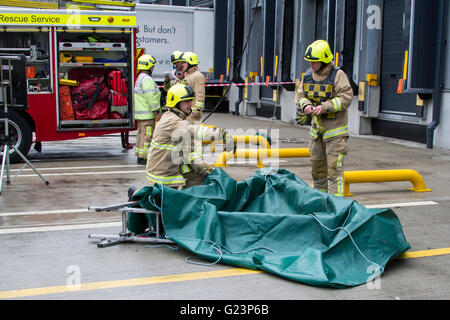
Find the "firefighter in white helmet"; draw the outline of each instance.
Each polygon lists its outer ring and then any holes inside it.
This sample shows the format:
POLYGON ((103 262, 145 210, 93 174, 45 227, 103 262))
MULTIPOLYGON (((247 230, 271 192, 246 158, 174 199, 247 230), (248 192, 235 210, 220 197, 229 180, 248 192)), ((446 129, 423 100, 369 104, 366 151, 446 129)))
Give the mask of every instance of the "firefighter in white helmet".
POLYGON ((229 151, 235 148, 233 137, 227 133, 224 129, 212 128, 201 125, 191 124, 185 119, 190 115, 195 97, 193 89, 190 86, 182 84, 176 84, 170 88, 167 95, 166 104, 168 110, 162 116, 156 127, 149 151, 149 155, 146 170, 146 175, 151 184, 159 183, 171 187, 182 189, 202 184, 207 175, 212 171, 213 166, 204 162, 201 155, 202 140, 223 140, 225 144, 225 149, 229 151))
POLYGON ((144 165, 146 164, 149 148, 155 126, 156 117, 161 111, 160 101, 161 95, 160 91, 152 76, 153 69, 156 64, 156 59, 151 55, 147 54, 142 56, 138 60, 138 66, 137 68, 140 72, 136 80, 134 90, 134 96, 135 104, 134 117, 137 122, 137 134, 135 152, 137 159, 137 163, 144 165))
POLYGON ((305 72, 301 84, 297 90, 295 99, 298 106, 298 116, 297 121, 301 124, 305 124, 309 117, 313 117, 310 132, 310 154, 311 168, 314 188, 339 196, 344 196, 344 156, 347 152, 348 128, 348 114, 347 110, 351 103, 353 96, 353 91, 345 73, 338 68, 334 67, 333 56, 328 43, 324 40, 317 40, 308 47, 303 58, 310 63, 311 68, 305 72))

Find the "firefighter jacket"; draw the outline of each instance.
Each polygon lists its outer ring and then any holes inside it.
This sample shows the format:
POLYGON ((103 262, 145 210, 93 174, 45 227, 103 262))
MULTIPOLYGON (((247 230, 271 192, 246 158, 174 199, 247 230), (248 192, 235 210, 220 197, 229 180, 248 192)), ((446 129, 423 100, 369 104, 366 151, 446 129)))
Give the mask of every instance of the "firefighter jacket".
POLYGON ((316 139, 321 135, 324 141, 336 138, 342 136, 348 136, 348 114, 347 110, 351 103, 353 96, 353 91, 346 75, 342 70, 334 67, 334 62, 332 61, 316 73, 309 68, 304 75, 301 84, 297 89, 295 101, 298 106, 299 113, 304 113, 304 108, 311 103, 314 106, 321 104, 324 112, 318 116, 313 115, 312 123, 310 133, 312 139, 316 139))
POLYGON ((195 95, 194 106, 192 109, 194 111, 198 110, 201 111, 203 110, 205 101, 205 78, 202 73, 198 70, 198 66, 194 66, 186 71, 185 78, 181 82, 190 86, 194 91, 195 95))
POLYGON ((201 152, 202 140, 220 140, 223 136, 223 131, 215 128, 211 128, 200 125, 192 125, 186 120, 184 120, 185 116, 181 117, 179 113, 173 108, 163 114, 155 129, 154 135, 150 145, 149 154, 147 162, 146 173, 147 178, 153 183, 158 183, 173 187, 174 186, 184 186, 186 182, 185 174, 191 171, 193 166, 201 162, 201 152))
POLYGON ((149 74, 145 72, 141 72, 137 78, 135 84, 134 92, 135 106, 135 111, 134 116, 135 120, 147 120, 156 118, 156 113, 160 111, 160 102, 161 94, 159 89, 156 83, 149 74))

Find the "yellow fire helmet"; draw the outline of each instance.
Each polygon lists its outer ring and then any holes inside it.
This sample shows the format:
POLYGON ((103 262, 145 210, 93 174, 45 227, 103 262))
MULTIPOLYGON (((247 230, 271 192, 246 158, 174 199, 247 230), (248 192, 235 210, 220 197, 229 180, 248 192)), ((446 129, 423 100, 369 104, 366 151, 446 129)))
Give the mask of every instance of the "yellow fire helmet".
POLYGON ((181 61, 181 57, 183 56, 183 52, 178 50, 176 51, 174 51, 171 55, 171 63, 174 64, 180 61, 181 61))
POLYGON ((148 70, 152 67, 156 65, 157 63, 156 59, 151 55, 147 54, 143 54, 138 60, 138 70, 142 70, 144 71, 148 70))
POLYGON ((327 64, 332 61, 333 57, 330 47, 327 41, 323 40, 318 40, 310 44, 306 50, 304 57, 305 60, 313 62, 322 62, 326 64, 327 64))
POLYGON ((191 52, 184 52, 184 53, 180 59, 182 61, 186 62, 191 65, 197 65, 199 64, 198 57, 195 53, 191 52))
POLYGON ((176 84, 170 88, 167 94, 166 106, 170 108, 176 107, 179 102, 187 100, 192 100, 195 98, 194 91, 190 86, 182 84, 176 84))

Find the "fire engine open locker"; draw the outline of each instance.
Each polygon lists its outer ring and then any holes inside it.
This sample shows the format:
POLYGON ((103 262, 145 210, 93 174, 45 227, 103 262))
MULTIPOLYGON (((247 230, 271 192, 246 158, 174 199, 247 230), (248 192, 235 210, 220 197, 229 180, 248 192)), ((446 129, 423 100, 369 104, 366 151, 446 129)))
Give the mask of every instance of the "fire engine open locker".
MULTIPOLYGON (((0 53, 23 53, 26 57, 26 83, 21 84, 27 88, 28 108, 15 108, 12 103, 8 117, 10 126, 10 136, 15 138, 17 148, 26 156, 31 146, 35 131, 35 148, 40 151, 41 142, 73 139, 119 132, 126 133, 136 128, 133 113, 133 90, 135 75, 135 64, 136 22, 135 11, 88 11, 17 9, 2 8, 0 15, 0 53)), ((13 163, 18 160, 17 155, 11 154, 10 158, 13 163)))

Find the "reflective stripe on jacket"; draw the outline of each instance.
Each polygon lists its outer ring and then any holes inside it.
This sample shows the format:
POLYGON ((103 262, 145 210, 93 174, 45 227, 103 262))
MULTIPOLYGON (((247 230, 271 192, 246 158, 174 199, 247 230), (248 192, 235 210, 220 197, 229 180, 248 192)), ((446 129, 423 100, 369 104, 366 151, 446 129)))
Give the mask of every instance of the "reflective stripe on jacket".
POLYGON ((145 72, 141 72, 136 80, 135 85, 134 91, 135 107, 134 118, 137 120, 144 120, 153 119, 157 116, 154 114, 160 110, 160 100, 161 94, 159 89, 156 83, 149 74, 145 72))

